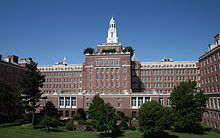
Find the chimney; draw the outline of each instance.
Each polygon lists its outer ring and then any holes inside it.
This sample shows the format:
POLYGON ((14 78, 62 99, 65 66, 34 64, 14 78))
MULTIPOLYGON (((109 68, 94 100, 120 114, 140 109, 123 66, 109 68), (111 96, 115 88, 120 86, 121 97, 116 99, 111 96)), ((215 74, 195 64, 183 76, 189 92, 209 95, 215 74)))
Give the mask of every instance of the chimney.
POLYGON ((220 45, 220 33, 215 36, 214 35, 214 39, 217 45, 220 45))
POLYGON ((27 58, 27 60, 26 60, 28 63, 32 62, 32 58, 27 58))
POLYGON ((19 63, 18 62, 18 57, 14 55, 10 55, 8 56, 9 62, 19 63))

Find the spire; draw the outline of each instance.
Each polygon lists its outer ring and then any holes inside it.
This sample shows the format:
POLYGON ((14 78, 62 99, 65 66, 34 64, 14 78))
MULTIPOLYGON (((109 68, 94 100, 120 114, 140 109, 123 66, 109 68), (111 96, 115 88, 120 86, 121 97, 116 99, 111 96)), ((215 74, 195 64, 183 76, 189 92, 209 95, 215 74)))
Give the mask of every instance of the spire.
POLYGON ((108 35, 107 39, 107 43, 118 43, 117 31, 116 26, 116 22, 114 18, 115 17, 112 17, 109 23, 108 35))
POLYGON ((136 55, 134 50, 134 53, 131 60, 133 61, 137 61, 136 55))

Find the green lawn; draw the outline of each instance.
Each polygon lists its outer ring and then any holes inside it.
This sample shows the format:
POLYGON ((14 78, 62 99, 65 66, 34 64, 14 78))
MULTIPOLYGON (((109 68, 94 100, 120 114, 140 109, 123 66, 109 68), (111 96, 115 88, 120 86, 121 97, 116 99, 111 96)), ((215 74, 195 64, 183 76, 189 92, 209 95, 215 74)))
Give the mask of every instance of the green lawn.
MULTIPOLYGON (((45 131, 47 130, 41 129, 32 129, 30 124, 27 124, 25 125, 13 127, 4 128, 0 128, 0 138, 69 138, 67 137, 76 138, 94 138, 101 137, 100 134, 100 132, 90 132, 84 131, 86 132, 80 131, 70 131, 66 130, 63 128, 62 127, 55 129, 57 131, 49 132, 45 131)), ((174 138, 178 137, 183 138, 220 138, 220 133, 218 133, 212 130, 208 130, 210 131, 205 131, 205 134, 199 135, 194 134, 178 133, 170 131, 165 131, 168 132, 168 136, 166 137, 174 138)), ((127 130, 119 137, 130 138, 141 138, 142 136, 142 134, 140 132, 136 131, 127 130)))

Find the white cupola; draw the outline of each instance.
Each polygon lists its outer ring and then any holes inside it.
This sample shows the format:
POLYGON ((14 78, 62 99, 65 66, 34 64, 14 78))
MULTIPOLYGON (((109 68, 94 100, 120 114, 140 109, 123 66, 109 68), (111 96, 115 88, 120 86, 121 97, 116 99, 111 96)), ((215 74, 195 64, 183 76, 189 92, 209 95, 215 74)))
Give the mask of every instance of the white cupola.
POLYGON ((118 43, 117 31, 116 26, 116 22, 114 18, 115 17, 112 17, 109 23, 108 35, 107 39, 107 43, 118 43))

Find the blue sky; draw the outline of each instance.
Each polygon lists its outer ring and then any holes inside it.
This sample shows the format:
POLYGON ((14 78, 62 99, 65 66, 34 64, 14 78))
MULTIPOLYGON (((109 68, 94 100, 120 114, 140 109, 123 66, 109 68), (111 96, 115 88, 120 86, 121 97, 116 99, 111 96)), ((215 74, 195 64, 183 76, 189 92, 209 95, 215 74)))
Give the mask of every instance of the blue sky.
POLYGON ((159 61, 164 57, 173 59, 177 61, 191 61, 198 60, 198 57, 207 51, 207 45, 213 42, 213 36, 220 32, 220 26, 219 10, 220 0, 0 0, 0 54, 6 55, 13 54, 22 57, 31 57, 41 65, 50 65, 62 60, 66 55, 68 64, 80 64, 84 62, 83 50, 88 47, 96 48, 96 45, 106 42, 108 24, 111 17, 114 16, 116 20, 119 40, 124 46, 131 46, 135 48, 137 57, 141 62, 146 62, 159 61))

